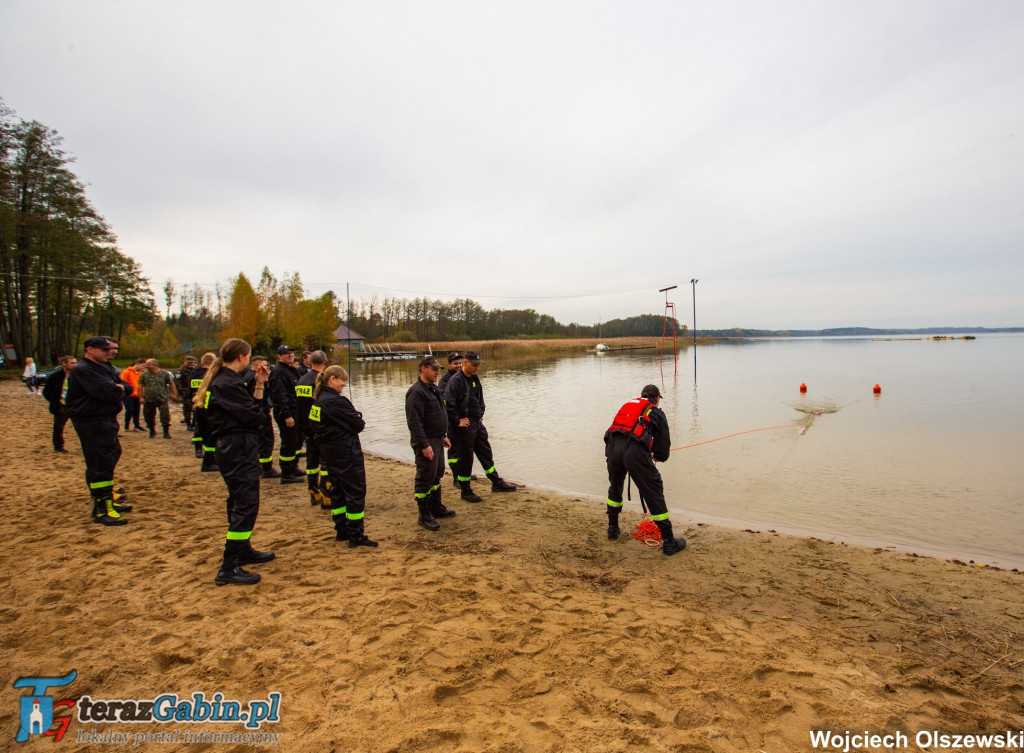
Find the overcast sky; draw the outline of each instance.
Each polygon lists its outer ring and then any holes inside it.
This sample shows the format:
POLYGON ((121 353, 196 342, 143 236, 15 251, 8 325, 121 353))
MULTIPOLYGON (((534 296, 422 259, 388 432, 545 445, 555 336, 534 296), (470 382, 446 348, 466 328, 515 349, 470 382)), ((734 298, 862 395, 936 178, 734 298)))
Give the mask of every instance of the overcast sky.
POLYGON ((588 323, 641 313, 661 313, 668 284, 682 321, 693 319, 690 279, 696 278, 697 328, 814 328, 834 326, 1024 326, 1024 1, 784 1, 376 2, 5 0, 0 5, 0 96, 22 119, 39 121, 61 133, 92 201, 159 292, 165 280, 214 284, 245 272, 254 281, 265 264, 277 275, 298 271, 310 295, 351 286, 352 296, 470 296, 487 307, 533 307, 564 322, 588 323))

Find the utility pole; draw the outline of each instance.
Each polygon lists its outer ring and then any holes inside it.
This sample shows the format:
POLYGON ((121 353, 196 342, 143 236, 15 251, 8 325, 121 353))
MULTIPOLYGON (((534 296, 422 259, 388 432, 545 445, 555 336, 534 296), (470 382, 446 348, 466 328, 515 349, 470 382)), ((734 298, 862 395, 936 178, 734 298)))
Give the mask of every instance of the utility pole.
POLYGON ((699 280, 695 278, 690 281, 691 282, 693 302, 693 337, 694 345, 696 345, 696 316, 695 293, 695 287, 699 280))
POLYGON ((676 289, 678 285, 675 285, 658 290, 665 293, 665 311, 663 323, 663 332, 661 342, 661 350, 663 354, 668 322, 671 314, 672 329, 673 333, 673 347, 674 361, 677 357, 676 334, 676 314, 674 302, 669 302, 667 293, 671 290, 676 289))

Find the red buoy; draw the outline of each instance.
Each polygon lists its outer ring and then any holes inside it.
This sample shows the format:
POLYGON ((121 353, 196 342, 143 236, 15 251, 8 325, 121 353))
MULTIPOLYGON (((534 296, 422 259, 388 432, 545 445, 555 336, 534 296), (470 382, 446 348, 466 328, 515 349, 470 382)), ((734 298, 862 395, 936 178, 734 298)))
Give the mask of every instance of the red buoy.
POLYGON ((799 388, 801 393, 806 393, 807 391, 807 385, 804 383, 802 383, 799 388))
POLYGON ((873 393, 877 395, 881 393, 881 388, 879 384, 875 384, 873 388, 873 393))

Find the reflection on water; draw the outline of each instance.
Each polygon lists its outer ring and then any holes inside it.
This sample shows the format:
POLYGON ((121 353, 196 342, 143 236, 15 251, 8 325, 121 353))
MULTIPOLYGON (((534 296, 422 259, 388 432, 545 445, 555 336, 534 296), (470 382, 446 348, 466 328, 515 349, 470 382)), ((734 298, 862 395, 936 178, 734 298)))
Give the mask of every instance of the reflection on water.
MULTIPOLYGON (((725 519, 738 526, 804 531, 952 555, 1011 566, 1024 565, 1024 546, 1017 540, 1024 527, 1024 466, 1019 462, 1024 445, 1024 402, 1019 399, 1019 385, 1024 382, 1024 336, 990 334, 971 341, 812 339, 735 342, 700 347, 701 370, 694 380, 648 350, 553 359, 485 360, 481 370, 487 403, 486 417, 499 473, 512 480, 563 490, 602 504, 607 490, 602 437, 617 408, 649 382, 661 386, 676 449, 662 469, 670 508, 679 522, 725 519)), ((383 454, 412 459, 404 415, 404 393, 417 374, 414 362, 359 364, 353 376, 353 400, 368 420, 363 445, 383 454)))

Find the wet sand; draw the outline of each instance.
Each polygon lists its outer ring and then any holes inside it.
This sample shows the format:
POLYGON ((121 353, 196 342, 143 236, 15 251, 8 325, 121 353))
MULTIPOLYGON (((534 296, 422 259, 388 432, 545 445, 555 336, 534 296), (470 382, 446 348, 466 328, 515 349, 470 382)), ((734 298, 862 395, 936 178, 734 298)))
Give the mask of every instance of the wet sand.
MULTIPOLYGON (((0 728, 5 750, 15 746, 21 676, 79 674, 71 686, 53 691, 54 698, 151 699, 160 694, 204 692, 244 700, 281 692, 281 721, 261 729, 282 735, 276 749, 290 751, 746 751, 812 750, 809 731, 906 733, 913 751, 918 730, 969 734, 1024 729, 1024 581, 1018 573, 759 530, 746 532, 675 519, 691 547, 671 558, 630 538, 607 542, 602 505, 528 489, 496 495, 480 483, 481 504, 462 503, 445 476, 444 500, 459 513, 434 534, 415 525, 411 464, 368 456, 367 532, 381 548, 353 550, 334 542, 329 513, 310 507, 305 488, 266 481, 253 545, 276 551, 276 561, 252 568, 265 577, 257 587, 214 587, 226 526, 220 474, 201 474, 177 415, 170 440, 125 433, 117 477, 135 506, 128 526, 110 529, 91 523, 80 448, 69 423, 67 456, 52 453, 46 402, 11 382, 0 384, 3 483, 0 728)), ((123 750, 112 744, 75 742, 80 732, 243 732, 241 725, 83 723, 75 720, 59 745, 63 751, 123 750)), ((243 743, 152 744, 135 750, 253 750, 243 743)), ((622 517, 624 531, 641 520, 635 501, 622 517)), ((36 738, 19 749, 50 749, 53 741, 36 738)))

